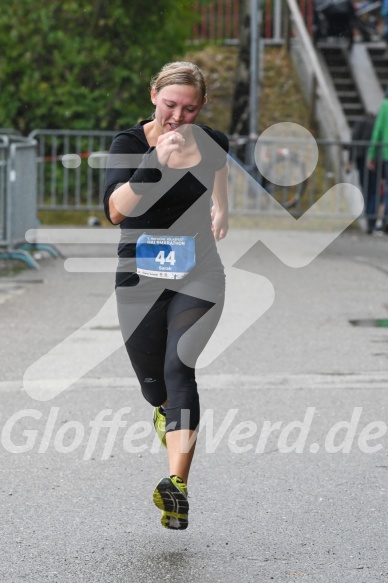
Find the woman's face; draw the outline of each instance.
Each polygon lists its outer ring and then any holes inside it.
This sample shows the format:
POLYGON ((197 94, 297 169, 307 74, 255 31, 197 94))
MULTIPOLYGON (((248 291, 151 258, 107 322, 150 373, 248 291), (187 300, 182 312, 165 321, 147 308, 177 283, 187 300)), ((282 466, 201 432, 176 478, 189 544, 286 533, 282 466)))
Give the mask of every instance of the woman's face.
POLYGON ((196 87, 189 85, 181 85, 175 84, 164 87, 157 93, 153 88, 151 91, 151 99, 156 108, 155 111, 155 119, 160 128, 163 133, 176 130, 181 125, 194 123, 204 103, 200 97, 196 87))

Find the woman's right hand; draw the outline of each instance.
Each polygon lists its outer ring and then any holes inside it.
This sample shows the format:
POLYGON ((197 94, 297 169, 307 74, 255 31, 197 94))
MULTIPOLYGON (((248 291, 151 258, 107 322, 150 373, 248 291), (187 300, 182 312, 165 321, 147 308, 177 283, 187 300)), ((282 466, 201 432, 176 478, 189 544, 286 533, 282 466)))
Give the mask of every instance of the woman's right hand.
POLYGON ((181 152, 185 144, 185 139, 181 133, 177 130, 173 130, 159 136, 157 141, 155 150, 157 154, 158 159, 161 165, 166 165, 171 155, 174 151, 181 152))

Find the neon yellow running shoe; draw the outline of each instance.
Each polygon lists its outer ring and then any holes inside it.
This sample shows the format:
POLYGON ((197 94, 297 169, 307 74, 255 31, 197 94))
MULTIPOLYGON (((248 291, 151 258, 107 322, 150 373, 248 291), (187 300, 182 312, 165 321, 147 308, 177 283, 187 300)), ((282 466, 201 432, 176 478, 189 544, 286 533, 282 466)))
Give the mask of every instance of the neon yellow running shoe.
POLYGON ((153 494, 153 500, 156 506, 162 510, 161 523, 165 528, 176 530, 182 530, 188 528, 188 515, 189 507, 187 486, 183 480, 177 476, 175 475, 162 479, 157 485, 153 494))
POLYGON ((156 432, 162 444, 167 448, 166 437, 166 416, 159 407, 155 407, 154 409, 153 422, 156 432))

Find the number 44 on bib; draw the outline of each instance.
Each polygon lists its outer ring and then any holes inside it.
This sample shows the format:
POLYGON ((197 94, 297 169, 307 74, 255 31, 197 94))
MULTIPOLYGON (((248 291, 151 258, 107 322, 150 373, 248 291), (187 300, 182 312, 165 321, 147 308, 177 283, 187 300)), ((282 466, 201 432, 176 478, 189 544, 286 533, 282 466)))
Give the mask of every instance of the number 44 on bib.
POLYGON ((164 249, 160 250, 155 260, 158 263, 162 266, 166 263, 168 263, 172 266, 174 266, 176 262, 175 255, 175 251, 170 251, 166 257, 164 249))

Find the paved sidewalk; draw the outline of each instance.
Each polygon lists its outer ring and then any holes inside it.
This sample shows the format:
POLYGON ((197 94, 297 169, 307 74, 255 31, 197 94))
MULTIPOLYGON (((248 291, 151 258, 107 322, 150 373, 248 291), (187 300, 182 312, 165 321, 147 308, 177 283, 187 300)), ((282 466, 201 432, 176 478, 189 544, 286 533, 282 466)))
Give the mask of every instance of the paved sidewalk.
MULTIPOLYGON (((120 336, 114 314, 96 323, 95 317, 112 294, 114 273, 72 273, 65 270, 63 259, 44 259, 38 272, 24 271, 14 278, 0 278, 1 357, 0 410, 1 442, 0 582, 8 583, 53 581, 106 583, 167 581, 224 582, 287 582, 292 581, 358 583, 388 581, 387 542, 388 398, 388 328, 371 326, 371 320, 388 318, 388 237, 375 238, 347 231, 304 268, 288 267, 259 241, 239 259, 228 288, 233 298, 223 335, 241 331, 236 340, 210 364, 198 371, 204 426, 200 436, 190 482, 190 524, 187 532, 173 533, 160 527, 158 510, 152 504, 152 489, 166 470, 166 451, 157 451, 150 422, 152 410, 143 400, 122 346, 113 352, 120 336), (54 385, 92 357, 100 362, 69 388, 48 401, 41 401, 22 390, 24 372, 42 359, 42 379, 52 362, 43 359, 57 345, 55 374, 54 385), (93 433, 93 425, 102 411, 109 422, 115 415, 123 421, 114 437, 107 426, 93 433), (268 309, 244 333, 243 328, 260 303, 268 309), (354 326, 355 319, 366 325, 354 326)), ((114 244, 81 246, 75 243, 59 246, 67 257, 115 257, 114 244)), ((224 251, 226 260, 237 257, 255 241, 255 233, 231 230, 224 251)), ((298 236, 306 253, 319 248, 326 234, 305 233, 298 236)), ((295 233, 270 231, 266 238, 290 248, 295 244, 295 233)))

